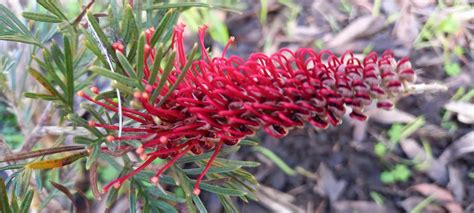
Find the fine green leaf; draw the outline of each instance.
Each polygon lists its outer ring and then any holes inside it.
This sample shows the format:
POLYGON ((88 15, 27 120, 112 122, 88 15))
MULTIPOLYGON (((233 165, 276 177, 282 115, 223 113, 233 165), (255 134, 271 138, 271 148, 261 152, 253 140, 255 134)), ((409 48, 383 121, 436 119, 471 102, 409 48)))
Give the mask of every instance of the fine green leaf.
POLYGON ((67 104, 71 107, 71 111, 74 111, 74 107, 73 109, 74 103, 73 104, 74 96, 74 80, 73 59, 72 52, 70 42, 68 37, 64 35, 64 54, 65 58, 64 59, 65 63, 65 67, 66 87, 66 91, 65 95, 67 100, 67 104))
MULTIPOLYGON (((163 44, 160 44, 157 50, 157 52, 152 65, 151 70, 150 76, 148 82, 149 85, 153 85, 155 83, 158 72, 160 68, 161 62, 163 55, 164 51, 164 47, 163 44)), ((174 54, 174 53, 175 52, 171 53, 174 54)))
POLYGON ((52 86, 51 82, 44 77, 40 72, 31 67, 28 70, 29 74, 33 76, 50 94, 50 95, 58 97, 62 101, 65 103, 66 103, 66 101, 58 91, 52 86))
MULTIPOLYGON (((231 165, 232 166, 225 165, 225 166, 218 167, 220 166, 214 166, 208 169, 207 174, 222 173, 230 172, 238 169, 242 167, 239 166, 231 165)), ((200 167, 202 168, 184 169, 183 168, 183 172, 189 175, 195 175, 203 173, 204 167, 200 167)))
POLYGON ((255 146, 257 147, 253 147, 253 150, 260 153, 272 161, 284 172, 288 175, 292 176, 296 175, 297 172, 286 164, 282 159, 273 152, 270 150, 260 146, 255 146))
POLYGON ((207 213, 207 210, 204 205, 200 198, 197 196, 192 196, 192 199, 193 201, 200 213, 207 213))
MULTIPOLYGON (((200 184, 200 188, 203 190, 215 193, 221 195, 238 196, 242 196, 248 194, 245 192, 240 190, 227 188, 222 187, 205 183, 201 182, 200 184)), ((192 180, 193 183, 196 183, 194 182, 196 181, 192 180)))
POLYGON ((40 99, 50 101, 60 100, 58 99, 60 98, 52 95, 47 94, 43 94, 35 93, 34 93, 27 92, 23 93, 24 97, 34 99, 40 99))
POLYGON ((155 32, 152 37, 150 41, 150 45, 153 47, 159 40, 163 35, 166 29, 169 29, 172 24, 172 23, 169 22, 171 21, 173 17, 177 16, 178 14, 176 10, 169 10, 164 16, 155 32))
POLYGON ((136 74, 132 67, 132 66, 127 59, 120 51, 116 51, 116 54, 118 59, 122 66, 125 70, 125 71, 131 78, 136 79, 136 74))
MULTIPOLYGON (((132 184, 129 191, 129 197, 130 211, 128 212, 132 213, 136 213, 137 211, 137 195, 136 190, 133 186, 133 184, 132 184)), ((134 183, 133 180, 132 183, 134 183)))
POLYGON ((44 62, 42 61, 38 58, 34 56, 32 56, 33 60, 35 60, 40 66, 43 70, 46 70, 48 78, 49 77, 51 77, 51 78, 55 84, 56 84, 60 87, 62 91, 66 91, 66 86, 59 76, 58 75, 51 62, 49 59, 51 58, 48 51, 45 49, 43 49, 43 56, 45 60, 44 62))
POLYGON ((116 91, 114 90, 110 90, 108 91, 102 92, 94 97, 95 100, 102 100, 107 98, 112 99, 116 98, 117 96, 116 91))
MULTIPOLYGON (((160 80, 156 89, 154 90, 150 99, 150 101, 155 100, 161 92, 161 91, 163 87, 166 83, 168 79, 168 77, 172 70, 172 62, 169 62, 163 71, 163 72, 160 77, 160 80)), ((176 51, 175 53, 174 51, 170 57, 174 60, 176 51)), ((169 59, 168 57, 167 61, 169 59)))
MULTIPOLYGON (((176 161, 178 163, 186 163, 195 162, 200 160, 209 159, 213 153, 212 151, 199 155, 185 156, 181 158, 176 161)), ((224 148, 219 152, 218 156, 224 156, 237 151, 240 149, 240 146, 230 146, 232 147, 224 148)))
POLYGON ((10 204, 12 212, 19 212, 19 207, 20 209, 17 197, 13 192, 11 195, 11 200, 10 204))
POLYGON ((23 168, 24 164, 11 164, 13 165, 9 165, 1 167, 0 166, 0 171, 10 170, 15 169, 19 169, 23 168))
POLYGON ((33 198, 34 192, 33 190, 29 190, 26 194, 24 198, 21 203, 20 209, 20 213, 28 213, 30 208, 31 203, 33 198))
POLYGON ((115 57, 113 49, 106 35, 103 31, 99 24, 93 15, 89 10, 87 13, 87 17, 90 23, 90 24, 97 35, 99 40, 103 44, 105 49, 108 52, 103 54, 108 54, 114 57, 115 60, 115 57))
POLYGON ((147 194, 151 195, 168 200, 174 202, 180 203, 184 203, 186 201, 184 198, 178 197, 172 194, 164 193, 163 191, 156 187, 147 187, 146 191, 147 193, 147 194))
POLYGON ((141 80, 143 77, 143 70, 145 61, 144 54, 145 38, 145 34, 142 32, 140 35, 138 42, 137 55, 137 81, 141 82, 141 80))
POLYGON ((80 117, 74 114, 69 114, 65 117, 69 120, 73 122, 77 125, 79 125, 87 129, 98 137, 102 137, 102 135, 100 131, 96 128, 95 127, 91 127, 89 126, 87 121, 80 117))
POLYGON ((96 141, 89 138, 90 137, 80 136, 75 136, 73 139, 74 143, 88 145, 95 143, 96 141))
POLYGON ((88 69, 93 72, 108 78, 115 80, 120 83, 134 87, 138 86, 137 85, 136 81, 134 81, 127 77, 117 73, 115 73, 109 70, 102 67, 97 66, 93 66, 88 69))
POLYGON ((30 12, 23 12, 22 15, 24 18, 36 21, 44 22, 57 23, 61 22, 62 20, 55 16, 51 15, 38 13, 30 12))
POLYGON ((122 29, 122 36, 124 40, 124 43, 128 44, 131 40, 136 39, 138 36, 137 32, 139 32, 133 12, 133 11, 132 7, 128 4, 127 4, 124 9, 123 19, 121 27, 122 29))
POLYGON ((150 202, 151 205, 164 211, 164 212, 171 213, 178 213, 177 209, 169 204, 163 201, 159 200, 154 200, 150 202))
POLYGON ((186 9, 198 7, 203 7, 208 8, 212 7, 210 4, 198 2, 181 2, 179 3, 162 3, 156 4, 152 6, 152 9, 168 9, 175 8, 182 9, 186 9))
POLYGON ((0 212, 10 213, 11 211, 10 206, 8 202, 7 190, 3 179, 4 178, 0 177, 0 212))
POLYGON ((98 155, 100 151, 100 143, 98 143, 93 146, 92 147, 92 151, 90 155, 87 159, 86 164, 86 169, 89 170, 89 169, 93 163, 97 160, 98 155))
POLYGON ((67 20, 67 18, 62 11, 64 10, 58 7, 59 3, 54 0, 37 0, 38 5, 39 4, 47 10, 52 13, 58 17, 64 19, 62 20, 67 20))
POLYGON ((0 4, 0 24, 4 24, 9 28, 6 28, 0 29, 0 32, 6 31, 8 29, 14 32, 15 33, 17 33, 25 35, 30 35, 30 32, 26 26, 18 19, 14 13, 13 13, 6 7, 2 4, 0 4))
POLYGON ((0 40, 12 41, 19 42, 36 45, 40 47, 43 45, 35 39, 31 34, 27 27, 7 8, 2 4, 0 4, 0 40))
POLYGON ((239 212, 238 208, 235 205, 232 201, 230 197, 228 196, 221 195, 217 195, 219 200, 225 211, 226 212, 239 212))
POLYGON ((249 161, 231 160, 229 159, 218 158, 216 160, 221 163, 225 164, 226 165, 234 165, 244 167, 255 167, 260 166, 260 164, 259 162, 249 161))

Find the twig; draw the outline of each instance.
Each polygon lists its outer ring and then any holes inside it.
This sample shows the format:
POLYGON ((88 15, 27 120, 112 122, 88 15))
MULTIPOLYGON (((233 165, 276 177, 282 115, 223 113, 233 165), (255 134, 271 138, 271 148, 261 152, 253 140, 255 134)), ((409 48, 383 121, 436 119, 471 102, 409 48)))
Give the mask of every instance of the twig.
POLYGON ((445 85, 436 83, 428 84, 424 84, 410 84, 406 85, 408 93, 413 94, 417 93, 432 92, 447 91, 448 89, 449 88, 445 85))
POLYGON ((86 148, 83 146, 65 146, 63 147, 59 147, 34 151, 28 152, 22 152, 4 156, 4 157, 0 158, 0 162, 22 160, 41 156, 54 154, 64 152, 80 150, 82 150, 86 148))
POLYGON ((90 168, 89 179, 91 185, 90 187, 92 192, 94 196, 97 200, 101 200, 102 198, 101 194, 98 189, 97 184, 97 161, 96 161, 94 162, 93 162, 90 168))
POLYGON ((93 4, 96 1, 94 0, 90 0, 90 2, 85 6, 81 12, 76 18, 73 22, 72 24, 75 25, 77 25, 82 19, 86 13, 93 4))

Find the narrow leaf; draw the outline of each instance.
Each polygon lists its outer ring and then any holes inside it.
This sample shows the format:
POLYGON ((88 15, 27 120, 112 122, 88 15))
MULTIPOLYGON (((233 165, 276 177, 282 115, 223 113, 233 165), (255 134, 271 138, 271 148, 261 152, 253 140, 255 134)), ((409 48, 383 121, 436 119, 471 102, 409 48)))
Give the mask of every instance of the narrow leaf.
POLYGON ((9 213, 11 212, 10 206, 8 202, 9 200, 7 194, 7 190, 4 181, 2 177, 0 177, 0 212, 9 213))
POLYGON ((148 83, 149 85, 153 85, 155 83, 158 72, 158 71, 160 68, 161 62, 163 55, 164 51, 164 47, 163 44, 160 44, 155 57, 153 63, 151 70, 150 79, 149 77, 148 83))
POLYGON ((131 65, 127 59, 120 51, 116 51, 117 57, 118 59, 125 71, 131 78, 136 79, 136 74, 131 65))
POLYGON ((77 209, 77 204, 76 206, 75 200, 73 195, 68 188, 63 185, 60 184, 53 181, 49 181, 53 186, 54 187, 63 193, 71 202, 73 206, 77 209))
POLYGON ((65 63, 65 67, 66 87, 66 92, 65 94, 67 101, 68 106, 70 106, 72 112, 74 111, 74 107, 73 109, 74 103, 73 104, 74 96, 74 75, 72 54, 71 45, 68 37, 64 35, 64 53, 65 57, 64 59, 65 63))
POLYGON ((67 17, 62 13, 62 9, 61 9, 58 7, 56 2, 49 0, 37 0, 38 4, 39 4, 43 7, 50 12, 54 14, 58 17, 62 18, 63 20, 67 20, 67 17))
MULTIPOLYGON (((230 172, 238 169, 242 167, 238 166, 233 165, 229 166, 225 165, 227 166, 220 166, 222 167, 215 166, 210 168, 207 172, 207 174, 222 173, 230 172)), ((190 175, 195 175, 203 173, 204 167, 200 167, 202 168, 184 169, 183 168, 183 172, 190 175)))
POLYGON ((20 213, 28 213, 30 208, 31 203, 33 198, 34 192, 33 190, 29 190, 26 194, 22 202, 21 203, 20 209, 20 213))
POLYGON ((24 18, 36 21, 44 22, 57 23, 61 22, 62 20, 55 16, 51 15, 38 13, 28 12, 23 12, 22 15, 24 18))
POLYGON ((60 100, 58 99, 60 98, 52 95, 47 94, 43 94, 35 93, 26 92, 22 94, 24 95, 23 96, 27 98, 36 99, 40 99, 50 101, 60 100))
POLYGON ((137 81, 141 82, 141 78, 142 79, 144 74, 143 73, 144 63, 146 63, 144 56, 145 37, 145 34, 142 32, 140 35, 138 43, 137 54, 137 81))
POLYGON ((207 210, 200 198, 197 196, 192 196, 192 199, 193 201, 200 213, 207 213, 207 210))
POLYGON ((60 94, 44 76, 38 71, 30 67, 28 70, 29 73, 50 93, 50 95, 57 97, 66 104, 66 100, 60 94))
POLYGON ((170 23, 171 19, 175 16, 177 16, 177 11, 175 10, 169 10, 165 15, 161 21, 158 27, 152 37, 150 41, 150 45, 153 47, 158 41, 164 33, 166 29, 169 29, 169 26, 173 25, 170 23))
MULTIPOLYGON (((246 192, 234 189, 226 188, 209 184, 201 182, 200 187, 202 189, 211 192, 221 195, 237 196, 241 196, 246 195, 246 192)), ((191 182, 195 182, 194 180, 191 182)))
POLYGON ((131 86, 136 87, 137 85, 136 81, 134 81, 127 77, 117 73, 115 73, 107 69, 101 67, 95 66, 93 66, 88 69, 93 72, 103 76, 117 81, 123 84, 131 86))

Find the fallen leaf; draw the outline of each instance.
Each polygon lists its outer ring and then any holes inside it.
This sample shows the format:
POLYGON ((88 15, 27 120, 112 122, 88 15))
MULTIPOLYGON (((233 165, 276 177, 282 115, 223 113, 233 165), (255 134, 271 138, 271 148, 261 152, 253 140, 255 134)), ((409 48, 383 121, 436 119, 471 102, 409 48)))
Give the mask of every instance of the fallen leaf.
POLYGON ((354 20, 347 26, 330 40, 328 44, 328 47, 335 47, 343 45, 362 35, 366 34, 366 30, 368 32, 373 25, 378 19, 384 19, 386 18, 380 16, 376 17, 375 17, 371 15, 366 15, 358 18, 354 20))
POLYGON ((438 158, 442 163, 447 164, 459 158, 468 153, 473 152, 474 152, 474 131, 471 131, 459 139, 454 142, 444 150, 440 157, 438 158))
POLYGON ((274 189, 269 187, 266 187, 261 185, 258 189, 256 195, 259 201, 259 203, 265 206, 274 212, 289 213, 296 212, 300 213, 304 212, 304 210, 295 205, 291 203, 294 199, 294 197, 290 195, 274 189))
POLYGON ((361 212, 382 213, 391 212, 395 212, 394 210, 390 210, 390 209, 384 206, 379 205, 374 202, 364 201, 336 201, 332 206, 332 212, 343 213, 361 212))
MULTIPOLYGON (((399 201, 399 205, 406 211, 404 212, 414 212, 411 210, 413 210, 422 202, 426 199, 426 198, 418 196, 412 196, 400 202, 399 201)), ((422 209, 423 211, 421 212, 445 212, 441 207, 431 203, 429 203, 422 209)))
POLYGON ((427 183, 422 183, 411 187, 409 187, 413 190, 418 192, 427 197, 430 196, 438 203, 442 205, 450 212, 463 212, 462 206, 457 202, 454 199, 453 195, 447 190, 436 185, 427 183))
POLYGON ((404 123, 408 123, 412 122, 417 118, 413 115, 397 109, 394 109, 389 111, 377 108, 370 109, 367 113, 370 119, 383 124, 404 123))
POLYGON ((405 139, 400 141, 401 148, 410 159, 415 159, 421 162, 425 163, 426 167, 423 171, 427 173, 429 177, 436 181, 438 183, 443 184, 448 181, 448 171, 446 165, 442 162, 434 158, 430 158, 425 151, 415 140, 411 139, 405 139))
POLYGON ((331 203, 337 200, 340 196, 344 190, 347 184, 347 182, 343 180, 339 181, 336 179, 332 171, 323 163, 321 163, 318 169, 317 173, 319 178, 318 177, 318 182, 314 189, 318 193, 323 196, 328 197, 331 202, 331 203))
POLYGON ((452 101, 448 103, 444 106, 446 110, 457 113, 457 118, 460 122, 468 124, 473 124, 474 122, 474 104, 466 102, 462 102, 452 101))
POLYGON ((463 201, 464 197, 465 190, 463 181, 462 180, 462 174, 459 168, 453 166, 449 166, 448 168, 449 172, 449 182, 447 187, 450 189, 454 196, 455 200, 459 202, 463 201))

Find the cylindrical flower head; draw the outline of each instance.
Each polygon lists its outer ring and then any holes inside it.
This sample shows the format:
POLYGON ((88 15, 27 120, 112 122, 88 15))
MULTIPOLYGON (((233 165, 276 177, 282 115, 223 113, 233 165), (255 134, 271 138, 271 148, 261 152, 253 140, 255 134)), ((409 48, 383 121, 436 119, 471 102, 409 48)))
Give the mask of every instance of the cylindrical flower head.
MULTIPOLYGON (((246 60, 234 55, 226 58, 227 45, 221 57, 213 57, 209 56, 204 45, 205 26, 198 31, 202 58, 193 61, 182 82, 178 84, 170 94, 166 95, 171 87, 157 84, 147 85, 145 91, 134 92, 134 106, 142 106, 142 111, 123 106, 123 115, 139 123, 133 127, 124 127, 123 131, 130 134, 120 137, 107 137, 107 141, 130 140, 141 140, 142 144, 137 152, 143 153, 145 149, 152 148, 157 151, 147 153, 150 159, 159 158, 171 158, 171 163, 186 153, 201 154, 217 145, 214 155, 222 144, 234 145, 247 136, 254 134, 257 129, 261 128, 273 137, 280 138, 287 134, 289 129, 309 123, 316 128, 322 129, 332 125, 339 125, 347 109, 352 119, 363 120, 368 119, 363 110, 374 101, 379 108, 390 109, 393 105, 389 100, 404 91, 403 83, 415 81, 415 74, 407 57, 397 61, 389 49, 379 57, 374 51, 361 60, 348 51, 339 58, 329 51, 318 52, 307 48, 302 48, 295 51, 285 48, 273 54, 254 53, 246 60), (157 98, 151 100, 152 94, 158 94, 157 98)), ((175 84, 190 58, 186 58, 183 35, 184 25, 176 25, 173 37, 172 49, 178 52, 173 70, 167 80, 170 86, 175 84)), ((117 103, 107 99, 101 102, 95 100, 82 92, 82 96, 108 110, 117 112, 117 103)), ((147 40, 146 62, 153 61, 156 49, 149 46, 150 39, 147 40)), ((149 82, 151 65, 145 64, 144 70, 136 71, 144 73, 143 83, 149 82)), ((93 125, 111 130, 118 130, 116 125, 93 123, 93 125)), ((114 47, 123 52, 123 45, 114 43, 114 47)), ((120 178, 110 184, 122 183, 126 178, 120 178)), ((147 30, 147 38, 152 36, 155 30, 147 30)), ((159 177, 164 170, 160 170, 155 177, 159 177)), ((152 82, 160 81, 159 77, 152 82)), ((160 73, 165 72, 159 68, 160 73)))

